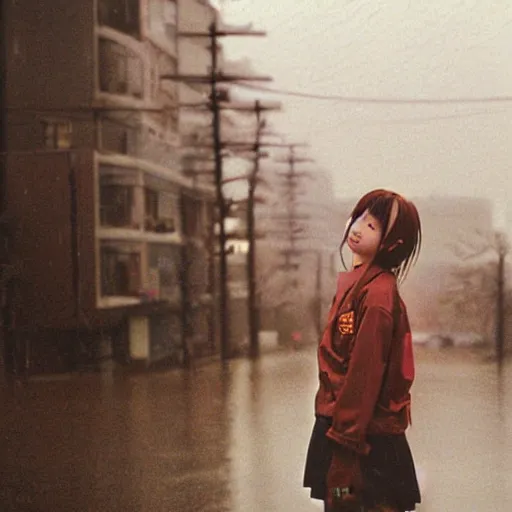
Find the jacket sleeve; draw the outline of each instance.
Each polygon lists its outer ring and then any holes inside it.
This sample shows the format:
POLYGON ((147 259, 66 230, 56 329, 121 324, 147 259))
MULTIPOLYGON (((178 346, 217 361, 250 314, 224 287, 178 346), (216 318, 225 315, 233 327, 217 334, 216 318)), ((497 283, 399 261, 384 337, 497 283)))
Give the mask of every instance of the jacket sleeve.
POLYGON ((393 326, 393 318, 390 312, 379 306, 371 306, 364 310, 356 333, 347 373, 343 384, 337 396, 333 414, 333 423, 327 434, 330 439, 360 454, 368 454, 369 446, 366 442, 366 429, 372 417, 381 387, 385 365, 385 356, 392 338, 393 326))

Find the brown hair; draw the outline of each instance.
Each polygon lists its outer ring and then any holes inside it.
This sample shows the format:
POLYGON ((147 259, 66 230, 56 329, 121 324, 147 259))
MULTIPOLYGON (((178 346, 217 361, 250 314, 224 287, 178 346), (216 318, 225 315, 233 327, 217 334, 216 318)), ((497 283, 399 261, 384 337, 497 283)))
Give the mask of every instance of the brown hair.
POLYGON ((343 265, 347 269, 342 253, 343 247, 347 240, 350 229, 355 222, 366 210, 381 222, 382 232, 381 246, 371 263, 375 264, 386 270, 393 272, 399 282, 403 282, 411 267, 417 260, 421 246, 422 235, 419 214, 413 203, 397 193, 383 189, 376 189, 364 195, 357 203, 352 212, 340 246, 340 254, 343 265))

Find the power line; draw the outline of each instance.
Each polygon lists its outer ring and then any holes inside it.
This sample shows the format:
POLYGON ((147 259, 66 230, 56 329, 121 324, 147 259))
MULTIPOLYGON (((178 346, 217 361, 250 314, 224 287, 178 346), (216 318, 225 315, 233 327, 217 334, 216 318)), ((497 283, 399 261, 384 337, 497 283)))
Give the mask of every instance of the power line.
MULTIPOLYGON (((444 115, 404 118, 382 119, 339 119, 339 123, 344 125, 361 126, 397 125, 418 125, 431 122, 458 119, 466 119, 472 117, 489 115, 509 112, 509 110, 505 108, 501 109, 493 110, 484 110, 469 112, 444 115)), ((332 127, 327 127, 324 132, 332 132, 332 127)), ((319 129, 315 129, 315 133, 319 132, 319 129)), ((324 133, 321 129, 320 133, 324 133)))
MULTIPOLYGON (((479 110, 467 112, 460 112, 452 114, 428 116, 422 117, 399 118, 387 119, 339 119, 340 123, 346 124, 363 125, 398 124, 419 124, 433 121, 457 119, 461 119, 471 117, 498 114, 508 112, 510 107, 487 110, 479 110)), ((123 124, 131 120, 127 118, 117 119, 109 116, 109 114, 117 114, 115 106, 113 110, 100 112, 105 115, 101 118, 116 123, 123 124)), ((27 121, 10 123, 10 126, 25 126, 33 123, 32 119, 27 121)), ((66 117, 70 118, 77 113, 66 111, 66 117)), ((89 122, 89 118, 76 118, 77 121, 89 122)), ((166 113, 162 111, 156 110, 149 110, 149 112, 157 112, 166 113)), ((123 112, 127 110, 120 108, 119 112, 123 112)), ((28 110, 26 112, 36 112, 28 110)), ((140 111, 144 112, 144 108, 140 111)))
POLYGON ((327 95, 281 89, 272 88, 250 84, 245 82, 236 82, 237 86, 274 94, 321 100, 340 101, 350 103, 364 103, 387 104, 449 104, 472 103, 491 103, 512 102, 512 96, 499 96, 446 98, 393 98, 364 97, 333 95, 327 95))
MULTIPOLYGON (((507 109, 501 109, 497 110, 485 110, 445 115, 412 118, 394 119, 382 120, 368 120, 368 124, 418 124, 434 121, 455 119, 459 119, 477 116, 489 115, 506 112, 509 110, 507 109)), ((367 124, 364 120, 360 122, 355 124, 367 124)))

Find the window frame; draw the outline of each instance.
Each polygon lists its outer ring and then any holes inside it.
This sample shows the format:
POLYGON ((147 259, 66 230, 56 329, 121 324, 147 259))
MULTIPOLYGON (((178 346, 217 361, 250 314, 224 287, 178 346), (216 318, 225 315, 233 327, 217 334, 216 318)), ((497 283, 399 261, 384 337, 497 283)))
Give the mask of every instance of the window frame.
POLYGON ((43 146, 48 149, 70 149, 72 146, 72 140, 73 126, 71 121, 63 119, 45 119, 41 121, 42 125, 43 146))
MULTIPOLYGON (((100 298, 123 297, 132 298, 139 297, 142 286, 143 279, 142 264, 142 252, 139 247, 133 246, 133 250, 127 250, 121 246, 117 246, 103 242, 99 246, 100 256, 100 298), (134 282, 128 281, 127 288, 123 289, 115 279, 119 277, 114 275, 114 281, 106 282, 106 273, 105 262, 106 256, 113 256, 115 257, 128 258, 127 267, 124 271, 128 273, 128 278, 132 279, 131 273, 135 268, 137 271, 134 282)), ((120 261, 115 261, 116 265, 120 261)), ((116 270, 112 271, 115 275, 116 270)))
MULTIPOLYGON (((106 228, 110 227, 117 228, 132 228, 136 221, 134 218, 133 212, 135 200, 135 187, 131 185, 120 184, 116 183, 107 183, 102 184, 100 180, 99 202, 100 214, 100 226, 106 228), (125 193, 126 204, 123 207, 126 221, 122 222, 109 222, 105 219, 110 217, 104 212, 108 208, 112 208, 112 204, 105 204, 103 192, 107 189, 116 189, 125 193)), ((117 201, 118 196, 114 197, 117 201)))

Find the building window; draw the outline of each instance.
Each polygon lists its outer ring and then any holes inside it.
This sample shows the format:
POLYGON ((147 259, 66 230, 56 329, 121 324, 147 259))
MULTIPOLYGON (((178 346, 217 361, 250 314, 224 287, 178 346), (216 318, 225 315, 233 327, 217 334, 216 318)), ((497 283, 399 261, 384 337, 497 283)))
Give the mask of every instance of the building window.
POLYGON ((104 38, 100 38, 99 43, 99 73, 100 87, 101 91, 113 94, 126 95, 141 99, 143 95, 143 66, 142 59, 134 52, 128 48, 116 42, 104 38))
POLYGON ((134 37, 139 37, 140 33, 140 23, 139 0, 98 0, 98 20, 99 24, 108 26, 134 37))
POLYGON ((157 219, 158 215, 158 192, 150 189, 145 189, 145 209, 146 225, 146 229, 148 229, 148 224, 150 225, 157 219))
POLYGON ((72 139, 72 124, 67 121, 55 121, 47 120, 43 122, 43 130, 44 144, 46 148, 55 149, 67 149, 71 147, 72 139))
POLYGON ((147 188, 145 190, 145 230, 160 233, 171 233, 176 231, 176 202, 175 198, 172 194, 147 188))
POLYGON ((137 130, 120 122, 108 119, 104 119, 101 123, 101 150, 121 154, 134 154, 136 149, 137 139, 137 130))
POLYGON ((141 287, 141 261, 140 252, 134 248, 124 247, 117 248, 104 244, 101 248, 101 292, 103 297, 114 296, 139 296, 141 287))
POLYGON ((121 227, 135 227, 133 222, 132 214, 134 207, 134 189, 130 186, 107 183, 100 186, 100 221, 102 226, 121 227))

